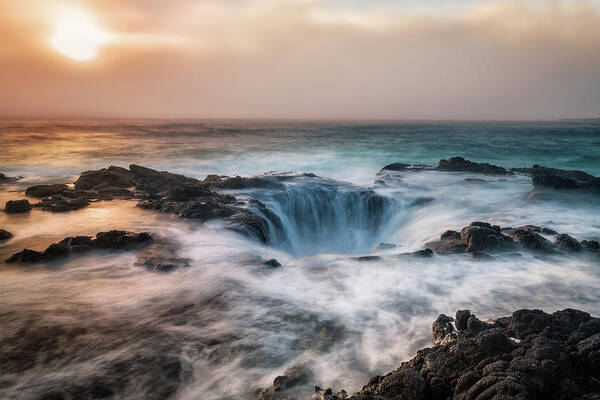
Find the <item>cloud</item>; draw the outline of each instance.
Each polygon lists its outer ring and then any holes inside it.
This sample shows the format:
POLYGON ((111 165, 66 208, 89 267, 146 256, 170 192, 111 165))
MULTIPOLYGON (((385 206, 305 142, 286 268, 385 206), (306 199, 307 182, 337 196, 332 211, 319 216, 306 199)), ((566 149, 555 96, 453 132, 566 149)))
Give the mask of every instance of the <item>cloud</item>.
MULTIPOLYGON (((446 14, 408 11, 388 6, 340 9, 320 0, 176 1, 165 7, 162 1, 129 2, 89 0, 76 3, 94 13, 104 28, 116 38, 102 49, 97 60, 80 64, 63 58, 46 45, 60 6, 38 7, 39 2, 31 0, 15 3, 0 0, 0 32, 6 44, 0 52, 0 81, 4 95, 0 100, 0 115, 11 117, 163 117, 321 118, 527 119, 598 116, 600 107, 600 17, 595 3, 580 1, 492 1, 446 14)), ((61 7, 72 7, 71 3, 61 3, 61 7)))

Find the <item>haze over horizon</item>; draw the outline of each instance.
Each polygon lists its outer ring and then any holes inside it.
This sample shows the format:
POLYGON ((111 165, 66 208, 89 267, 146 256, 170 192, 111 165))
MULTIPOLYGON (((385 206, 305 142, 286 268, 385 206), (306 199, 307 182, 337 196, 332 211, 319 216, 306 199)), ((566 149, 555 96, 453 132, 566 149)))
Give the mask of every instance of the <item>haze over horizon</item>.
POLYGON ((208 118, 444 120, 523 120, 575 118, 597 118, 600 113, 600 1, 561 0, 551 1, 474 0, 417 2, 313 0, 230 0, 183 0, 171 2, 167 9, 161 1, 133 1, 129 2, 90 0, 45 2, 0 0, 0 31, 3 43, 0 55, 1 118, 169 118, 202 119, 208 118))

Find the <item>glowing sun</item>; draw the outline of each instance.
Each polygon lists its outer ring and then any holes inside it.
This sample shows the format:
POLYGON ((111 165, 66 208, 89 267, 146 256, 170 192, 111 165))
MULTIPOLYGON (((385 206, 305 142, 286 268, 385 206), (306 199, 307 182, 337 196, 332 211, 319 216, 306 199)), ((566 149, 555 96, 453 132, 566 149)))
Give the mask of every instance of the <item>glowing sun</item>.
POLYGON ((51 46, 58 52, 72 59, 80 61, 85 61, 94 58, 97 54, 98 48, 108 40, 108 34, 99 27, 93 17, 86 13, 81 11, 73 11, 64 15, 57 21, 54 33, 51 38, 51 46))

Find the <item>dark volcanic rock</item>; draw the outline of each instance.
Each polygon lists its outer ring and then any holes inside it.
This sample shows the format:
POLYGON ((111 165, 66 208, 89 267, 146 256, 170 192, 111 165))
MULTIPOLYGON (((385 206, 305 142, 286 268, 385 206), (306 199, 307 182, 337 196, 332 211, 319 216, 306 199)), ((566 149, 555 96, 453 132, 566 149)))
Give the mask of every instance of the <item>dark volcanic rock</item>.
POLYGON ((444 241, 437 249, 436 252, 439 254, 447 255, 448 254, 458 254, 467 252, 468 245, 463 242, 455 240, 444 241))
POLYGON ((560 169, 543 167, 536 164, 529 168, 511 168, 512 171, 524 173, 532 175, 554 175, 566 179, 573 179, 582 182, 587 182, 595 178, 594 176, 587 173, 583 171, 575 170, 564 170, 560 169))
POLYGON ((275 268, 283 266, 282 265, 278 260, 274 259, 270 259, 263 262, 262 261, 262 265, 263 265, 275 268))
POLYGON ((5 175, 6 174, 0 173, 0 184, 5 183, 12 182, 17 180, 21 178, 14 177, 10 177, 5 175))
POLYGON ((354 258, 356 260, 362 262, 376 261, 381 259, 381 257, 376 255, 369 255, 367 256, 361 256, 354 258))
POLYGON ((48 185, 37 185, 26 188, 25 195, 37 198, 42 198, 64 193, 69 190, 68 186, 64 184, 52 184, 48 185))
POLYGON ((249 398, 256 400, 290 400, 296 398, 294 394, 296 389, 300 386, 307 385, 313 378, 313 372, 307 367, 303 365, 297 365, 286 370, 284 374, 275 378, 272 386, 268 388, 259 391, 249 398))
POLYGON ((454 157, 447 160, 441 159, 437 168, 438 170, 462 172, 470 172, 487 174, 494 175, 506 175, 511 173, 504 168, 486 163, 479 163, 470 161, 460 157, 454 157))
POLYGON ((26 249, 12 255, 6 262, 14 262, 31 263, 41 261, 48 261, 75 253, 79 253, 95 249, 115 249, 128 250, 148 245, 154 241, 151 235, 145 232, 137 233, 115 230, 107 232, 101 232, 97 234, 95 240, 88 236, 67 237, 59 242, 49 245, 43 253, 26 249))
POLYGON ((35 204, 34 207, 39 208, 45 211, 56 212, 63 212, 72 211, 80 209, 87 207, 90 203, 90 201, 84 198, 77 198, 71 199, 60 195, 56 195, 49 198, 45 198, 40 202, 35 204))
POLYGON ((451 318, 441 315, 433 326, 434 342, 442 343, 436 347, 420 350, 415 358, 402 364, 399 368, 385 375, 372 378, 362 390, 348 398, 352 400, 410 399, 415 400, 453 399, 457 400, 478 399, 502 400, 513 399, 597 399, 600 383, 600 369, 597 363, 600 359, 600 320, 576 310, 563 310, 550 315, 538 310, 519 310, 510 317, 499 319, 490 324, 479 321, 466 310, 457 312, 456 331, 452 328, 451 318), (513 336, 521 341, 510 340, 513 336))
POLYGON ((8 263, 20 262, 25 263, 30 263, 40 261, 42 257, 42 253, 32 250, 28 249, 24 249, 16 253, 6 260, 4 260, 8 263))
POLYGON ((419 257, 426 258, 431 257, 433 256, 433 252, 431 249, 427 248, 426 249, 418 250, 418 251, 400 254, 400 256, 404 256, 419 257))
POLYGON ((595 251, 600 249, 600 242, 595 240, 583 240, 580 244, 589 250, 595 251))
POLYGON ((534 187, 546 187, 554 189, 565 189, 569 190, 578 188, 579 184, 573 179, 560 177, 560 176, 548 174, 538 175, 533 176, 532 181, 534 187))
POLYGON ((493 228, 489 224, 476 222, 461 230, 461 240, 468 245, 467 250, 469 252, 473 252, 489 250, 504 250, 514 248, 514 243, 513 239, 498 232, 498 230, 493 228))
POLYGON ((551 229, 545 227, 541 227, 533 225, 526 225, 524 226, 516 229, 522 229, 534 232, 547 234, 550 235, 556 235, 559 233, 551 229))
POLYGON ((259 188, 264 188, 276 190, 281 190, 285 189, 285 185, 274 176, 241 177, 239 176, 227 178, 217 181, 211 176, 210 182, 214 187, 222 189, 236 189, 259 188))
POLYGON ((7 201, 5 207, 4 212, 7 213, 20 213, 29 212, 32 208, 32 207, 28 200, 9 200, 11 201, 7 201))
POLYGON ((553 247, 552 243, 540 235, 535 233, 531 230, 522 229, 518 229, 511 232, 507 233, 507 235, 526 248, 533 250, 544 251, 552 251, 553 247))
POLYGON ((143 266, 149 270, 161 272, 169 272, 182 267, 189 267, 189 260, 178 256, 177 253, 178 248, 174 243, 164 240, 156 240, 154 243, 142 249, 137 255, 137 260, 136 265, 143 266))
POLYGON ((451 230, 448 230, 441 234, 441 240, 460 240, 461 238, 460 232, 455 231, 451 230))
POLYGON ((378 175, 383 175, 387 172, 409 171, 414 172, 429 170, 433 170, 434 169, 431 165, 417 164, 393 163, 388 165, 387 165, 381 169, 378 173, 378 175))
POLYGON ((11 238, 13 235, 9 232, 3 229, 0 229, 0 241, 6 240, 11 238))
POLYGON ((376 248, 377 251, 388 250, 393 249, 397 247, 397 245, 390 243, 389 243, 382 242, 378 244, 376 248))
POLYGON ((98 233, 93 243, 94 247, 101 249, 130 249, 152 242, 152 236, 146 232, 136 233, 118 230, 113 230, 111 231, 98 233))
POLYGON ((555 242, 558 248, 565 250, 578 252, 582 250, 581 244, 575 239, 569 235, 565 234, 560 234, 555 237, 555 242))
POLYGON ((409 164, 399 163, 391 163, 393 164, 389 164, 382 168, 382 170, 395 171, 400 171, 405 170, 410 166, 409 164))
POLYGON ((75 189, 101 189, 107 187, 115 187, 124 188, 131 187, 135 185, 132 172, 122 167, 111 166, 107 168, 95 171, 86 171, 82 173, 75 183, 75 189))

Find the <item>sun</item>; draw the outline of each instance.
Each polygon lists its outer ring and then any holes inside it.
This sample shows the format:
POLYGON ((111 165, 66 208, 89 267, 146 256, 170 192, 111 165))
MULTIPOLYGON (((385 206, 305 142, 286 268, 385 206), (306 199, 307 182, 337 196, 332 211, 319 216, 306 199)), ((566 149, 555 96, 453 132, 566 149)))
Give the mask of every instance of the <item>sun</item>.
POLYGON ((79 61, 86 61, 92 59, 97 55, 99 47, 108 40, 108 34, 98 26, 96 22, 92 16, 85 12, 78 10, 69 12, 57 20, 55 30, 50 41, 53 48, 58 52, 72 59, 79 61))

